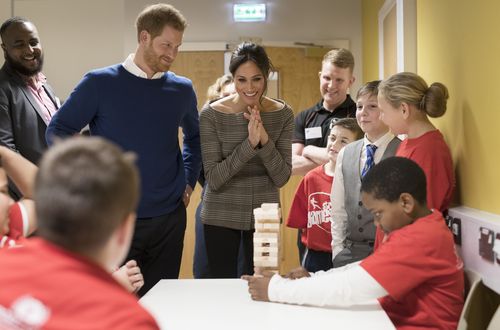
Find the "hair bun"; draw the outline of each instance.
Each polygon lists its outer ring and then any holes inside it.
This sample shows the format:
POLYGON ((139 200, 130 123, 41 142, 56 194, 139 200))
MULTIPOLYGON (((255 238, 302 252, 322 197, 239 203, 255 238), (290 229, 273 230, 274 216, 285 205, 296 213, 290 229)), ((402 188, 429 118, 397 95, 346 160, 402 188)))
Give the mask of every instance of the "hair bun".
POLYGON ((422 98, 422 101, 420 105, 421 109, 424 109, 429 116, 434 118, 441 117, 446 112, 447 106, 447 101, 449 97, 448 89, 444 84, 437 82, 431 84, 427 90, 422 98))

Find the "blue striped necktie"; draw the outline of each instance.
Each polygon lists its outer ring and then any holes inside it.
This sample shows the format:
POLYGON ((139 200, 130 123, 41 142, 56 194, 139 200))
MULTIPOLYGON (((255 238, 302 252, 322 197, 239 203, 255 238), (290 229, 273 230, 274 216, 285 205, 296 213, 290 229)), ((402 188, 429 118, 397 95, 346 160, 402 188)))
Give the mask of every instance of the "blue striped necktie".
POLYGON ((377 148, 377 146, 372 144, 368 144, 367 146, 366 144, 366 149, 367 157, 366 162, 362 170, 361 176, 364 177, 369 170, 374 166, 374 155, 377 148))

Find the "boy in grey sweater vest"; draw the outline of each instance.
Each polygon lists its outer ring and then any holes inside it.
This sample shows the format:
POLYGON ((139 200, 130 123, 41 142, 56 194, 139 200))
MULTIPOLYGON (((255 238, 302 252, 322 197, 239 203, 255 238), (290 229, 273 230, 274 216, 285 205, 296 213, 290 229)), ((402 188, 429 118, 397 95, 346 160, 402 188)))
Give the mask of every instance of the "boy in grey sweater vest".
POLYGON ((401 140, 389 132, 389 128, 380 120, 380 112, 377 99, 379 81, 372 81, 360 88, 356 97, 357 103, 356 120, 365 134, 364 138, 348 145, 339 153, 335 173, 335 178, 332 188, 331 198, 332 204, 332 251, 333 267, 340 267, 365 258, 372 253, 375 234, 375 226, 373 222, 373 217, 363 205, 360 198, 361 182, 362 178, 373 165, 386 158, 394 156, 401 140))

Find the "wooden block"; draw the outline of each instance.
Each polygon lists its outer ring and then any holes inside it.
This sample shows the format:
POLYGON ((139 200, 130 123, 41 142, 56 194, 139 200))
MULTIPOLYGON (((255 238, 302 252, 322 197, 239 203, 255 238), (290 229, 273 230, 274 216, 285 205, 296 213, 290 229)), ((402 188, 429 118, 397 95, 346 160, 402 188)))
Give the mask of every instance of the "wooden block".
POLYGON ((278 244, 277 243, 263 242, 255 242, 254 240, 254 250, 260 248, 278 248, 278 244))
POLYGON ((279 251, 279 247, 277 246, 270 247, 262 246, 257 246, 259 247, 254 247, 254 251, 261 252, 266 252, 277 253, 279 251))
POLYGON ((259 246, 255 247, 254 245, 254 253, 255 251, 260 252, 276 252, 276 254, 279 250, 278 246, 274 245, 276 246, 259 246))
POLYGON ((280 214, 279 209, 273 210, 265 210, 261 208, 256 208, 258 209, 254 209, 254 217, 256 220, 259 219, 280 219, 280 214))
POLYGON ((278 258, 260 257, 254 257, 254 266, 257 267, 278 267, 278 258))
POLYGON ((255 259, 255 258, 264 257, 277 258, 278 256, 278 252, 277 250, 275 251, 254 251, 254 261, 255 259))
POLYGON ((280 223, 280 219, 278 218, 255 218, 255 224, 266 223, 280 223))
POLYGON ((256 232, 274 232, 278 233, 280 228, 280 227, 279 223, 257 223, 256 222, 255 227, 256 232))
POLYGON ((255 261, 262 262, 278 262, 278 257, 276 256, 254 256, 254 263, 255 261))
POLYGON ((279 203, 262 203, 261 206, 262 209, 268 210, 279 209, 279 203))
POLYGON ((254 237, 253 239, 254 245, 260 245, 265 244, 269 246, 278 245, 279 239, 279 233, 254 233, 254 237))

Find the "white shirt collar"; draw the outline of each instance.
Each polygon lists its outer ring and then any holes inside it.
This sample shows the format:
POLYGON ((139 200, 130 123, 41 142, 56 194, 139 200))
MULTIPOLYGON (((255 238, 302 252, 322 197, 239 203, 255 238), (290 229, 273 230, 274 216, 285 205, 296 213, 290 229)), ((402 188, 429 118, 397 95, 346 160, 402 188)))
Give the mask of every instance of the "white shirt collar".
MULTIPOLYGON (((143 70, 138 67, 134 61, 135 54, 133 53, 128 55, 128 56, 122 64, 122 65, 127 71, 136 76, 142 78, 148 79, 147 75, 143 70)), ((164 73, 165 72, 158 72, 153 75, 151 79, 159 79, 163 77, 164 73)))
POLYGON ((382 145, 387 145, 394 137, 394 135, 389 131, 377 140, 372 142, 368 140, 368 139, 365 134, 364 141, 364 146, 368 145, 369 144, 373 144, 379 147, 382 145))

